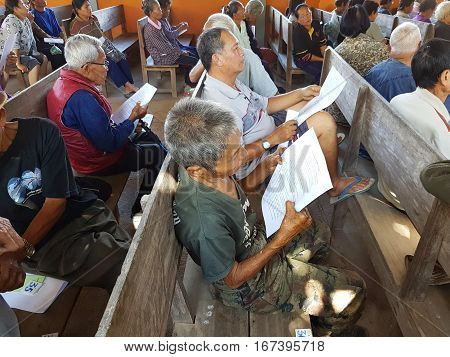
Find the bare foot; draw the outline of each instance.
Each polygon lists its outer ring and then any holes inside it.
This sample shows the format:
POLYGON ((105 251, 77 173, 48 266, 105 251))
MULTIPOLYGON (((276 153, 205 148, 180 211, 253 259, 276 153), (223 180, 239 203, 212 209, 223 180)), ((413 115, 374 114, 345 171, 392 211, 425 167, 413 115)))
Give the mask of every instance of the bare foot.
MULTIPOLYGON (((356 180, 355 177, 339 177, 338 181, 334 183, 333 182, 333 187, 334 188, 329 191, 328 192, 329 196, 333 197, 337 197, 347 186, 356 180)), ((348 191, 348 193, 354 193, 365 188, 366 188, 370 181, 370 178, 363 177, 361 181, 353 186, 348 191)))

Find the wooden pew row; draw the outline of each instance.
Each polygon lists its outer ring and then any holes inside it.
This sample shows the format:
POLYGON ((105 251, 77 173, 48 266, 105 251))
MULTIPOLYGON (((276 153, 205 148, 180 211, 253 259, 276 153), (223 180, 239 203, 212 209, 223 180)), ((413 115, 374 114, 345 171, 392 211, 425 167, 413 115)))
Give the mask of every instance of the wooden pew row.
MULTIPOLYGON (((168 156, 164 163, 144 211, 142 219, 122 269, 122 273, 117 282, 96 336, 164 336, 168 333, 173 336, 200 337, 295 336, 295 328, 310 328, 309 316, 290 314, 256 314, 223 305, 212 297, 202 276, 200 268, 189 258, 186 265, 190 271, 191 278, 190 283, 199 294, 196 310, 190 305, 182 275, 178 274, 183 249, 176 237, 173 225, 172 204, 177 185, 177 164, 168 156)), ((201 97, 206 71, 200 79, 192 97, 201 97)))
POLYGON ((400 327, 405 336, 450 336, 449 286, 428 286, 436 260, 440 262, 446 272, 450 274, 450 206, 435 198, 424 190, 419 179, 420 172, 427 164, 442 160, 442 156, 425 142, 390 106, 387 102, 332 49, 327 49, 325 58, 322 77, 322 83, 333 66, 346 78, 348 83, 336 102, 351 126, 348 150, 345 154, 343 171, 351 176, 361 164, 358 155, 360 143, 364 145, 372 158, 378 174, 399 198, 406 211, 407 216, 380 199, 368 193, 357 195, 344 202, 359 225, 360 235, 364 238, 371 259, 379 278, 380 286, 384 288, 400 327), (413 263, 407 271, 405 264, 405 257, 408 253, 414 255, 413 263), (410 150, 412 142, 415 150, 410 150))
POLYGON ((55 16, 61 27, 62 25, 62 21, 71 17, 72 11, 72 7, 69 3, 68 5, 64 5, 53 7, 50 8, 55 12, 55 16))
POLYGON ((397 20, 395 25, 394 28, 401 24, 405 22, 410 22, 416 24, 419 28, 422 38, 422 43, 426 42, 434 37, 434 25, 432 24, 419 21, 411 19, 409 19, 401 17, 397 17, 397 20))
POLYGON ((292 87, 292 75, 303 75, 306 73, 295 65, 293 58, 292 22, 278 10, 271 6, 269 6, 268 11, 269 22, 268 42, 270 47, 276 54, 278 58, 278 64, 282 67, 285 72, 286 83, 285 90, 290 91, 292 87))

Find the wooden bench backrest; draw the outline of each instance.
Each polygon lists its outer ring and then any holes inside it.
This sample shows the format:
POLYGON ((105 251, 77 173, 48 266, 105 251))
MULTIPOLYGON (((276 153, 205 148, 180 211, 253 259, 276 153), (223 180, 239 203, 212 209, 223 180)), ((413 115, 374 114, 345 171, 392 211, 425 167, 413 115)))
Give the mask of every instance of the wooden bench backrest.
POLYGON ((377 19, 376 17, 375 23, 380 27, 381 31, 385 37, 390 37, 393 30, 397 25, 398 19, 398 17, 390 15, 384 14, 378 14, 377 19))
POLYGON ((192 94, 192 98, 201 98, 203 89, 204 87, 204 83, 206 79, 207 72, 208 71, 204 70, 192 94))
POLYGON ((281 39, 286 49, 287 63, 287 68, 292 68, 293 58, 293 40, 292 36, 293 28, 292 22, 286 17, 282 15, 281 18, 281 39))
POLYGON ((358 90, 364 86, 369 88, 365 99, 364 118, 364 127, 361 141, 373 160, 378 173, 389 187, 399 198, 408 215, 420 234, 422 233, 433 203, 434 197, 425 191, 420 181, 420 173, 428 164, 442 160, 442 156, 425 142, 392 108, 388 102, 333 50, 329 49, 326 54, 323 71, 325 76, 333 66, 349 81, 336 102, 341 110, 349 114, 355 109, 358 90))
POLYGON ((352 124, 354 112, 358 96, 359 88, 368 84, 355 70, 332 49, 326 50, 332 52, 325 56, 322 73, 321 83, 323 83, 332 66, 336 68, 338 72, 342 74, 347 81, 347 85, 337 99, 336 102, 349 124, 352 124))
POLYGON ((143 33, 144 27, 147 22, 147 16, 145 16, 137 21, 137 26, 138 40, 140 56, 141 66, 145 67, 147 60, 147 56, 145 48, 145 44, 144 35, 143 33))
POLYGON ((168 156, 165 160, 142 216, 141 223, 136 232, 122 268, 122 273, 117 280, 98 330, 97 336, 165 336, 175 287, 177 268, 181 254, 181 246, 175 235, 173 222, 172 207, 173 198, 177 187, 177 164, 168 156))
POLYGON ((116 5, 118 6, 113 6, 95 11, 92 13, 98 18, 100 25, 101 29, 106 33, 110 32, 114 28, 118 26, 122 26, 122 33, 126 33, 126 23, 125 18, 124 9, 123 5, 116 5))
POLYGON ((59 75, 59 70, 56 70, 40 80, 32 86, 27 88, 14 97, 8 100, 8 101, 5 105, 8 120, 16 118, 39 117, 47 117, 47 103, 46 98, 47 94, 53 86, 59 75))
POLYGON ((434 37, 434 26, 431 24, 401 17, 397 17, 397 22, 396 26, 397 26, 405 22, 411 22, 417 25, 419 28, 421 35, 423 44, 434 37))
POLYGON ((62 24, 62 20, 70 18, 72 13, 72 6, 70 5, 64 5, 60 6, 52 7, 51 8, 54 12, 57 20, 60 25, 62 24))
POLYGON ((315 8, 311 8, 312 16, 313 20, 316 20, 322 23, 323 21, 323 14, 322 10, 315 8))
POLYGON ((282 13, 278 11, 278 10, 271 6, 269 8, 270 29, 269 44, 272 49, 273 50, 277 53, 280 51, 281 47, 281 23, 282 13))

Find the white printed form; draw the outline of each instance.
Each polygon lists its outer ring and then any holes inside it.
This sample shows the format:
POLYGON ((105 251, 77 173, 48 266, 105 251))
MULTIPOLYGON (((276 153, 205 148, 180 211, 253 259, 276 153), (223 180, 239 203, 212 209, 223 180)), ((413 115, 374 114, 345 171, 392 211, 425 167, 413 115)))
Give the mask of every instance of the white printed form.
POLYGON ((6 64, 9 53, 14 49, 14 45, 16 41, 17 35, 17 33, 9 36, 5 42, 3 52, 0 59, 0 70, 1 72, 4 68, 6 64))
POLYGON ((316 135, 314 129, 311 128, 290 146, 283 154, 282 158, 283 162, 277 166, 271 178, 268 186, 262 198, 262 209, 266 228, 266 232, 268 237, 277 231, 280 227, 285 214, 285 209, 286 201, 291 201, 295 202, 295 208, 298 213, 309 204, 324 193, 332 188, 331 178, 330 178, 325 159, 316 135))
MULTIPOLYGON (((123 103, 116 112, 112 114, 111 119, 117 124, 118 124, 128 119, 133 109, 139 101, 142 105, 146 105, 150 102, 157 90, 158 89, 151 85, 147 83, 141 87, 136 93, 123 103)), ((137 121, 135 123, 137 126, 137 121)))
POLYGON ((321 88, 319 95, 308 102, 299 112, 292 110, 288 110, 286 120, 290 120, 297 119, 299 125, 301 124, 311 116, 329 106, 337 99, 347 83, 347 82, 336 69, 335 67, 332 67, 326 79, 321 88))

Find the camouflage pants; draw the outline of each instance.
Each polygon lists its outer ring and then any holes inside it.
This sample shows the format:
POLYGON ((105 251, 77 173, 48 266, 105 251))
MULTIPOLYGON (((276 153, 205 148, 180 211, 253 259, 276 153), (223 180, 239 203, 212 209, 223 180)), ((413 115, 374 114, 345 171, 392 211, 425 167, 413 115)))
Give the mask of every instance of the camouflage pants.
POLYGON ((318 265, 310 263, 311 259, 324 255, 328 251, 330 239, 330 232, 328 226, 321 224, 314 224, 311 228, 299 235, 285 248, 283 253, 274 256, 258 276, 237 289, 228 289, 223 282, 214 283, 214 295, 226 305, 243 308, 256 313, 265 313, 288 312, 301 315, 306 313, 310 315, 314 336, 322 336, 330 334, 338 335, 357 321, 362 310, 366 290, 364 280, 356 273, 351 271, 318 265))

